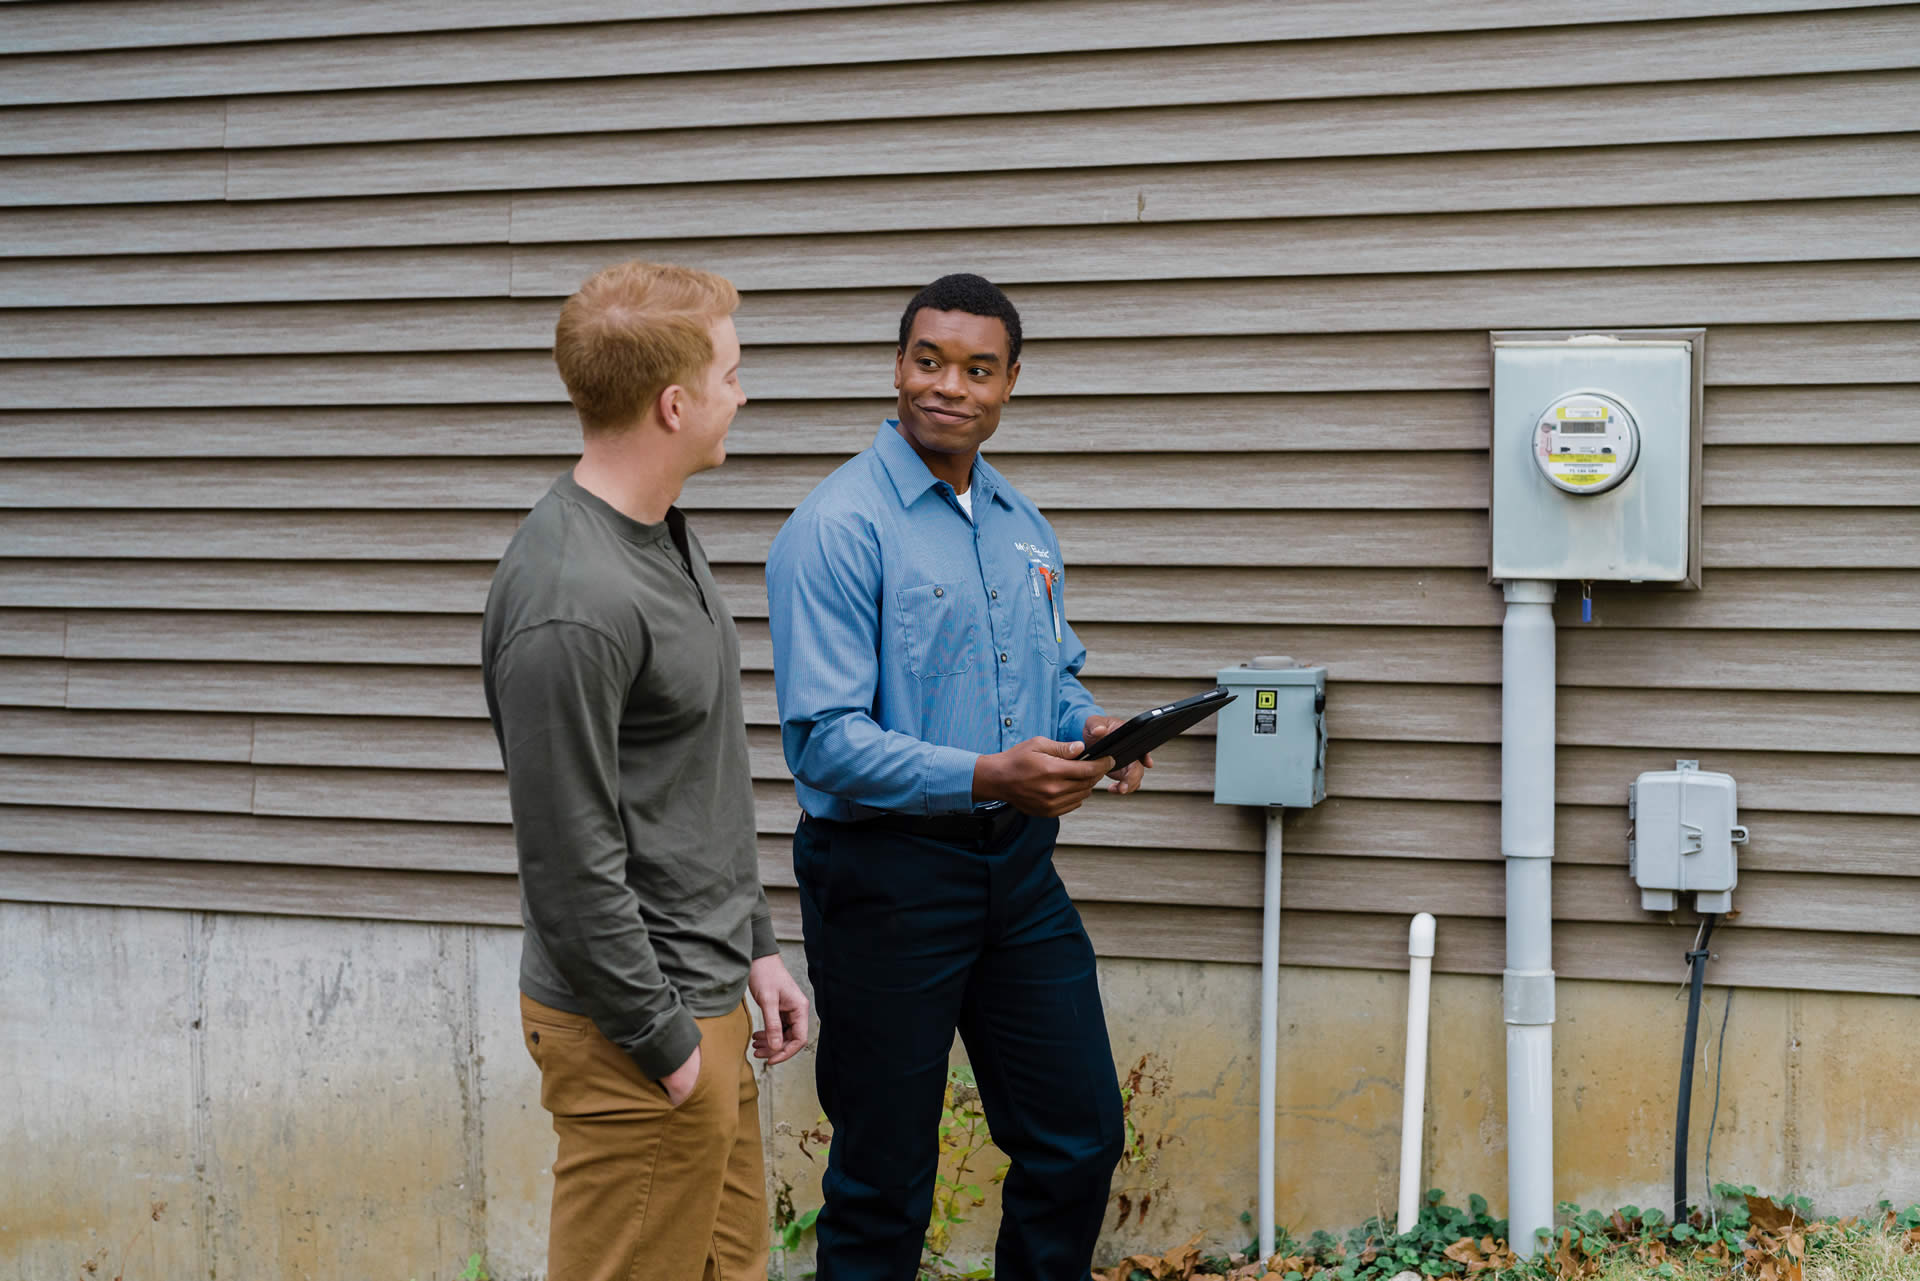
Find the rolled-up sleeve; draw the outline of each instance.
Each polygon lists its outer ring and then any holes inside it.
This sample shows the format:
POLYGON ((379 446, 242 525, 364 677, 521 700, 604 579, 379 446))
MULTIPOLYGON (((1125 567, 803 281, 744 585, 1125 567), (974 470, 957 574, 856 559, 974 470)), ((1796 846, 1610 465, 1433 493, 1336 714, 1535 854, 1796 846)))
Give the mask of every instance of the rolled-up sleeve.
POLYGON ((788 767, 804 786, 877 809, 922 815, 970 809, 976 753, 929 742, 881 727, 872 716, 878 682, 883 568, 875 531, 855 517, 828 518, 802 513, 789 522, 776 539, 767 562, 767 584, 783 749, 788 767))
POLYGON ((633 674, 615 642, 591 626, 550 621, 527 629, 503 646, 494 674, 501 736, 524 897, 530 921, 553 963, 596 1026, 656 1080, 680 1067, 702 1040, 698 1025, 662 969, 625 872, 628 849, 618 809, 618 721, 633 674))

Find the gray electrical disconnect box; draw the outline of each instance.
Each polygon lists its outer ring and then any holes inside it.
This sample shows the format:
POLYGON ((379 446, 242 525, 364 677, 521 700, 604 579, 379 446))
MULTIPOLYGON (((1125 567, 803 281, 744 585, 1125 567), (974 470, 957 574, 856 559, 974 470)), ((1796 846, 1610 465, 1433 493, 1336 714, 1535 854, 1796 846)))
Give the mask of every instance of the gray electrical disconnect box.
POLYGON ((1302 666, 1287 658, 1261 658, 1248 665, 1220 670, 1217 682, 1238 697, 1218 713, 1216 731, 1215 803, 1235 805, 1309 807, 1325 798, 1325 668, 1302 666))
POLYGON ((1738 880, 1733 846, 1748 841, 1748 830, 1737 822, 1736 784, 1730 775, 1699 770, 1697 761, 1681 760, 1672 771, 1643 771, 1629 787, 1629 853, 1631 874, 1640 887, 1643 908, 1654 911, 1673 911, 1679 893, 1694 893, 1696 911, 1722 913, 1731 909, 1731 894, 1738 880))
POLYGON ((1492 334, 1491 540, 1490 575, 1495 580, 1594 580, 1700 585, 1700 529, 1702 398, 1705 332, 1697 329, 1593 332, 1497 332, 1492 334))

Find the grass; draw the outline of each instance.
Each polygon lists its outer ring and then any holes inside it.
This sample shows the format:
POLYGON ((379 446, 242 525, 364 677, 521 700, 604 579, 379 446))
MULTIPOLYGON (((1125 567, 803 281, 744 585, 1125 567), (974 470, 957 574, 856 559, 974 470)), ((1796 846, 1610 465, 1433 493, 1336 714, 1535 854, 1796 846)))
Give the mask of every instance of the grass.
POLYGON ((1812 1242, 1805 1267, 1806 1281, 1920 1281, 1920 1252, 1905 1234, 1896 1235, 1887 1230, 1875 1230, 1853 1238, 1812 1242))
MULTIPOLYGON (((1909 1244, 1905 1236, 1876 1225, 1848 1234, 1822 1234, 1809 1239, 1803 1266, 1804 1281, 1920 1281, 1920 1248, 1909 1244)), ((1671 1263, 1671 1281, 1723 1281, 1744 1271, 1717 1260, 1684 1259, 1671 1263)), ((1654 1266, 1634 1259, 1624 1258, 1611 1261, 1593 1276, 1593 1281, 1669 1281, 1669 1275, 1655 1271, 1654 1266)))

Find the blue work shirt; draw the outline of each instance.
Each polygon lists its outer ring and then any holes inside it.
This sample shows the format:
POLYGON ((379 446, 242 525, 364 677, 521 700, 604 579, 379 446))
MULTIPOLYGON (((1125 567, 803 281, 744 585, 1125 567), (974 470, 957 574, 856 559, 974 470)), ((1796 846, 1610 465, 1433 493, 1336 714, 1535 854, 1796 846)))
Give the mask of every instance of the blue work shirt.
POLYGON ((1102 711, 1076 677, 1088 656, 1066 620, 1058 539, 1040 511, 983 458, 976 457, 969 483, 970 521, 951 486, 935 477, 889 419, 871 447, 836 470, 798 507, 773 541, 766 571, 782 742, 801 806, 814 817, 849 821, 884 811, 926 815, 969 810, 976 758, 1035 736, 1077 741, 1088 716, 1102 711))

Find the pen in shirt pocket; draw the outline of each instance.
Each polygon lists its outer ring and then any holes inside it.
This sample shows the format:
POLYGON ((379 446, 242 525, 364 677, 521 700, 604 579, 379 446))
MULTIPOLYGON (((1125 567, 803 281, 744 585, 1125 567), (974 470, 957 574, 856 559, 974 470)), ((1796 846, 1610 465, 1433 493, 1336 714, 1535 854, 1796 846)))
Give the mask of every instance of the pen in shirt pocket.
POLYGON ((1035 596, 1039 596, 1039 586, 1043 582, 1053 625, 1054 640, 1057 644, 1063 642, 1060 612, 1055 588, 1058 575, 1049 567, 1035 560, 1030 561, 1035 583, 1035 596))

